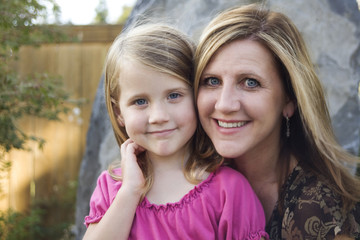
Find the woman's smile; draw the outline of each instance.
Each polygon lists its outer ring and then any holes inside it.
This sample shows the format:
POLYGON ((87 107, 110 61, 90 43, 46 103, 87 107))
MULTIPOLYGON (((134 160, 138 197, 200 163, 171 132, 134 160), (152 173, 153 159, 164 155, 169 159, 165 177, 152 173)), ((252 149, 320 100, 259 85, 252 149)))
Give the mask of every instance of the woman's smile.
POLYGON ((247 121, 227 121, 217 120, 219 127, 226 128, 238 128, 243 126, 247 124, 249 122, 247 121))
POLYGON ((280 131, 283 115, 283 110, 287 103, 283 89, 283 85, 271 52, 259 42, 248 40, 236 40, 220 48, 213 56, 208 64, 205 68, 201 76, 197 102, 200 120, 204 129, 212 141, 217 151, 225 157, 238 157, 246 153, 252 158, 261 154, 268 154, 268 147, 274 144, 279 144, 280 135, 280 131))

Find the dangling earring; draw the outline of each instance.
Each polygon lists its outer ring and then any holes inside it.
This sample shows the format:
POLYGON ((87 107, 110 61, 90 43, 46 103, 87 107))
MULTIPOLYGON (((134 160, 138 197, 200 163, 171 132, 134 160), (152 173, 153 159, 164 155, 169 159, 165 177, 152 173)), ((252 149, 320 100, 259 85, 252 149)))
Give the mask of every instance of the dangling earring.
POLYGON ((288 116, 284 117, 286 118, 286 137, 289 138, 290 136, 290 120, 288 116))

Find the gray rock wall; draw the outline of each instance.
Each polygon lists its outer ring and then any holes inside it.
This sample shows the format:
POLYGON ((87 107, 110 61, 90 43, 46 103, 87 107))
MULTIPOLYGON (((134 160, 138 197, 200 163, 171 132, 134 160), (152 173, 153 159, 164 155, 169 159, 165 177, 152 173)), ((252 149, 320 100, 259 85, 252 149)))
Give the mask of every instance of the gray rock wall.
MULTIPOLYGON (((293 20, 303 34, 311 53, 314 63, 318 68, 318 73, 324 85, 327 95, 334 128, 339 141, 346 149, 355 154, 359 154, 360 139, 359 135, 360 127, 359 83, 360 77, 360 13, 356 0, 319 0, 313 1, 295 0, 291 1, 281 0, 268 0, 267 5, 272 9, 283 12, 293 20)), ((90 126, 88 131, 86 151, 82 161, 79 176, 79 186, 77 194, 76 213, 76 239, 81 239, 86 229, 83 224, 84 217, 89 213, 89 200, 96 183, 97 176, 107 168, 108 164, 119 157, 119 150, 114 137, 106 110, 104 95, 103 79, 101 79, 93 107, 90 126)), ((138 0, 126 25, 130 25, 134 21, 143 18, 154 18, 173 23, 196 40, 204 27, 216 13, 232 6, 259 1, 223 0, 138 0)))

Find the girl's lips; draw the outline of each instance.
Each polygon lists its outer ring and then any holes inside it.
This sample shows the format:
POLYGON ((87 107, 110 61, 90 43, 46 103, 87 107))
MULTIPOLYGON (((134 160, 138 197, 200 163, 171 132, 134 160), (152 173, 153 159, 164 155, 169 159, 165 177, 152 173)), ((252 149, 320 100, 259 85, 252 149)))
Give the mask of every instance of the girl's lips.
POLYGON ((147 133, 150 134, 158 136, 164 136, 172 133, 175 129, 166 129, 162 130, 150 131, 147 133))

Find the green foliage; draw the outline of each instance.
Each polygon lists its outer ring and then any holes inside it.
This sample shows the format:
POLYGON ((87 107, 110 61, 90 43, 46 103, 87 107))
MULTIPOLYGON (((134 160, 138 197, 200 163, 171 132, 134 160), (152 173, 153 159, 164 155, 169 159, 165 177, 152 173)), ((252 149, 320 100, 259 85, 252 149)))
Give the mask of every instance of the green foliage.
POLYGON ((62 40, 67 37, 59 31, 59 28, 53 25, 45 25, 37 26, 35 22, 47 19, 46 18, 46 9, 45 4, 46 2, 52 5, 52 9, 55 15, 58 15, 59 11, 59 6, 55 4, 53 0, 42 0, 40 5, 40 0, 14 0, 10 1, 6 0, 0 0, 0 50, 1 58, 5 58, 7 59, 11 57, 13 52, 16 52, 20 46, 30 44, 38 44, 44 42, 52 42, 62 40))
MULTIPOLYGON (((22 149, 27 150, 26 144, 29 140, 36 141, 40 147, 44 144, 44 140, 36 136, 29 135, 21 129, 19 122, 25 116, 30 116, 52 120, 58 120, 61 113, 66 113, 68 109, 69 96, 63 88, 61 78, 43 73, 33 73, 27 76, 20 76, 14 67, 18 57, 18 51, 21 46, 28 45, 37 46, 42 43, 56 42, 68 40, 67 36, 54 25, 36 25, 37 23, 46 21, 46 6, 51 6, 56 16, 59 12, 59 8, 53 0, 0 0, 0 180, 11 167, 11 160, 4 157, 11 149, 22 149)), ((69 205, 74 203, 74 199, 65 199, 55 194, 57 201, 53 200, 46 204, 35 202, 28 213, 21 213, 10 210, 0 213, 0 239, 12 240, 31 239, 58 239, 69 226, 73 219, 73 210, 69 205), (65 217, 60 218, 48 225, 52 208, 58 208, 69 214, 65 217)))
POLYGON ((25 149, 24 143, 29 140, 34 140, 39 142, 40 146, 45 142, 41 139, 34 136, 29 136, 21 130, 16 121, 24 116, 34 116, 44 118, 51 120, 59 120, 59 114, 68 111, 68 107, 63 104, 69 98, 68 94, 62 88, 60 79, 43 74, 36 74, 25 79, 21 79, 12 74, 8 74, 2 77, 1 74, 0 83, 0 145, 6 152, 14 148, 17 149, 25 149))
POLYGON ((18 73, 14 71, 13 66, 17 59, 17 53, 20 47, 24 45, 37 45, 44 42, 51 42, 65 40, 66 36, 56 26, 44 25, 35 26, 37 19, 46 17, 46 11, 45 2, 52 4, 54 13, 59 11, 58 6, 51 0, 45 0, 41 1, 33 0, 16 0, 10 1, 4 0, 0 0, 0 104, 0 150, 7 152, 14 148, 17 149, 25 149, 24 143, 29 140, 33 140, 38 141, 41 147, 43 140, 34 136, 29 136, 21 130, 17 123, 23 116, 28 115, 53 120, 57 120, 60 113, 68 111, 63 103, 67 101, 69 97, 61 87, 61 81, 59 77, 53 77, 46 74, 33 74, 29 76, 20 77, 18 73))
POLYGON ((125 6, 127 5, 123 6, 123 8, 122 15, 118 18, 117 23, 120 24, 125 24, 125 23, 131 12, 133 7, 129 6, 125 6))
POLYGON ((41 211, 36 209, 27 214, 16 212, 12 210, 9 210, 5 212, 0 212, 0 239, 7 240, 35 239, 42 234, 40 230, 37 226, 41 221, 41 211))
POLYGON ((74 217, 74 212, 75 208, 74 203, 75 201, 77 184, 71 181, 68 185, 55 191, 51 198, 49 199, 35 201, 29 213, 21 213, 10 210, 4 212, 0 212, 0 239, 5 240, 41 240, 49 239, 58 240, 73 239, 73 236, 71 232, 71 227, 74 217))
POLYGON ((17 53, 21 46, 26 45, 38 45, 45 42, 63 41, 67 39, 66 35, 60 31, 57 27, 48 25, 36 25, 35 23, 41 19, 46 19, 46 3, 50 4, 55 14, 59 11, 59 7, 55 4, 53 0, 0 0, 0 174, 9 170, 11 165, 10 161, 5 159, 5 154, 12 149, 26 149, 25 143, 30 140, 38 142, 40 147, 44 144, 44 140, 35 136, 29 135, 23 131, 18 124, 19 120, 27 115, 53 120, 59 119, 59 114, 68 110, 63 103, 68 101, 69 97, 62 88, 60 77, 53 77, 46 74, 34 74, 22 77, 15 71, 13 66, 17 59, 17 53))
POLYGON ((95 24, 106 24, 108 15, 108 9, 105 0, 100 0, 98 5, 95 10, 96 14, 94 21, 95 24))

